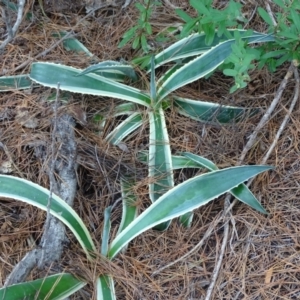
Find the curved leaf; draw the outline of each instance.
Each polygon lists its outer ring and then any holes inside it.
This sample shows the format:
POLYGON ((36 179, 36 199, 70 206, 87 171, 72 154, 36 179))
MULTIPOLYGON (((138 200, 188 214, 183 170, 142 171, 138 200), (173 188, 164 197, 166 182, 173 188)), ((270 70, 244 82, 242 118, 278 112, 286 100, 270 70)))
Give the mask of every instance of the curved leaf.
POLYGON ((172 163, 170 146, 169 141, 163 110, 160 108, 158 112, 149 112, 150 125, 149 158, 149 177, 156 180, 149 184, 150 192, 150 198, 153 203, 159 198, 167 191, 174 186, 173 174, 172 169, 172 163))
POLYGON ((123 81, 127 78, 129 78, 135 81, 137 80, 137 76, 135 71, 133 67, 131 65, 122 63, 115 61, 104 61, 97 64, 92 65, 88 67, 79 74, 78 76, 80 76, 91 73, 95 73, 96 74, 110 79, 119 81, 123 81))
POLYGON ((106 140, 112 144, 115 145, 119 144, 120 142, 135 130, 143 124, 143 121, 142 114, 135 112, 128 117, 121 123, 111 132, 107 135, 106 140))
MULTIPOLYGON (((231 39, 220 43, 208 50, 203 54, 199 57, 192 60, 187 63, 182 67, 175 72, 164 81, 157 92, 158 101, 162 99, 170 93, 175 90, 185 85, 203 77, 210 73, 223 63, 226 58, 231 54, 232 50, 231 45, 235 43, 235 39, 231 39)), ((255 33, 242 38, 247 38, 249 43, 254 42, 260 42, 268 40, 265 35, 257 34, 255 33)))
POLYGON ((102 234, 101 251, 101 255, 106 256, 108 251, 109 240, 110 234, 111 224, 110 219, 112 207, 111 205, 104 210, 104 217, 102 234))
POLYGON ((58 64, 42 62, 33 63, 31 68, 30 77, 33 81, 47 87, 56 88, 58 83, 60 83, 60 89, 77 93, 87 94, 110 97, 126 100, 143 105, 144 106, 149 107, 150 103, 150 96, 137 89, 112 80, 107 79, 101 76, 94 74, 87 74, 82 76, 78 76, 82 71, 82 70, 58 64))
MULTIPOLYGON (((185 168, 199 168, 199 163, 197 163, 194 161, 186 157, 177 155, 173 155, 171 156, 172 162, 172 166, 173 170, 175 170, 185 168)), ((149 154, 148 156, 148 151, 144 150, 140 151, 139 151, 137 155, 138 160, 143 163, 148 164, 149 154)))
POLYGON ((224 124, 232 122, 237 122, 242 120, 246 117, 252 116, 260 111, 259 109, 246 109, 241 107, 237 107, 222 105, 215 103, 199 101, 183 98, 175 97, 173 103, 174 107, 176 108, 177 112, 185 116, 189 117, 198 121, 207 122, 219 123, 224 124))
MULTIPOLYGON (((268 214, 267 212, 261 204, 256 198, 245 184, 240 184, 240 185, 231 190, 230 191, 231 194, 239 200, 244 203, 264 214, 268 214)), ((219 170, 218 169, 218 167, 211 161, 205 158, 198 155, 192 154, 194 153, 184 152, 183 155, 199 164, 199 166, 203 167, 211 171, 219 170)))
MULTIPOLYGON (((64 40, 63 39, 63 44, 64 48, 68 51, 73 51, 79 53, 84 53, 89 57, 93 57, 94 55, 77 39, 73 37, 71 37, 64 40)), ((68 32, 60 31, 62 32, 52 34, 52 36, 61 38, 65 36, 67 33, 68 32)))
MULTIPOLYGON (((213 47, 224 41, 228 40, 228 37, 224 34, 219 37, 215 35, 211 44, 208 46, 205 41, 206 37, 205 33, 196 33, 180 40, 156 55, 154 62, 156 68, 168 62, 177 60, 193 56, 198 56, 204 53, 213 47)), ((232 37, 234 36, 234 32, 237 31, 239 32, 242 38, 249 38, 249 42, 255 42, 256 39, 258 43, 259 42, 268 42, 276 40, 273 35, 267 35, 262 33, 256 32, 251 33, 250 34, 248 30, 235 29, 231 30, 228 30, 228 32, 232 33, 232 37)), ((149 72, 151 68, 150 61, 148 61, 146 67, 149 72)))
POLYGON ((184 214, 204 205, 242 183, 252 177, 271 168, 267 166, 243 166, 224 169, 197 176, 186 181, 173 188, 163 195, 154 203, 140 215, 115 238, 111 245, 108 256, 111 259, 117 255, 121 249, 135 237, 154 226, 167 221, 184 214))
POLYGON ((55 300, 64 299, 79 290, 87 283, 76 278, 72 275, 67 273, 60 273, 41 279, 26 282, 13 285, 6 287, 0 289, 0 299, 12 300, 34 299, 39 300, 55 300))
POLYGON ((116 300, 113 278, 109 275, 101 275, 97 280, 96 284, 97 296, 97 300, 116 300))
POLYGON ((2 92, 14 90, 18 90, 27 89, 31 88, 32 84, 32 82, 29 78, 29 76, 27 73, 26 75, 6 76, 0 77, 0 92, 2 92))
MULTIPOLYGON (((49 190, 27 180, 7 175, 0 175, 0 197, 4 197, 14 199, 31 204, 47 212, 48 199, 49 197, 49 190)), ((86 227, 76 212, 63 200, 54 194, 52 194, 50 213, 64 223, 73 233, 86 253, 89 259, 91 259, 91 252, 95 252, 96 249, 91 237, 86 227)))
POLYGON ((136 183, 129 178, 125 178, 127 179, 121 179, 122 201, 123 204, 122 209, 122 218, 121 223, 119 227, 118 234, 124 230, 137 216, 137 199, 136 195, 132 192, 132 189, 135 184, 136 183))
MULTIPOLYGON (((149 178, 151 178, 149 186, 149 195, 152 202, 154 202, 170 189, 174 187, 174 183, 172 163, 171 152, 166 124, 163 109, 160 107, 157 111, 153 111, 149 112, 150 131, 149 144, 149 161, 148 165, 149 169, 149 178)), ((166 222, 156 227, 156 229, 160 230, 164 230, 168 228, 170 222, 166 222)))

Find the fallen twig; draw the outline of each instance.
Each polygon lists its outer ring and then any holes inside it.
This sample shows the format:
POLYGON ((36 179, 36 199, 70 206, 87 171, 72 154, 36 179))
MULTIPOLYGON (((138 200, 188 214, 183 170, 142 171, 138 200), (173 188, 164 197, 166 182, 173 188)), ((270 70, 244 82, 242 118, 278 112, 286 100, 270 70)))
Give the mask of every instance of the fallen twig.
MULTIPOLYGON (((65 114, 57 118, 57 127, 55 139, 59 144, 59 148, 57 152, 57 157, 53 170, 57 175, 58 180, 54 183, 52 181, 56 179, 51 179, 54 193, 58 195, 68 204, 72 207, 75 195, 77 183, 76 176, 76 170, 77 166, 76 159, 76 147, 74 130, 75 122, 71 116, 65 114)), ((40 269, 60 259, 64 243, 66 241, 65 228, 63 224, 51 215, 48 222, 47 228, 44 232, 39 247, 28 252, 22 260, 16 265, 11 273, 6 280, 4 286, 6 286, 24 281, 30 272, 37 264, 40 269)), ((52 171, 48 171, 49 175, 52 171)))
POLYGON ((9 13, 5 11, 5 9, 1 7, 2 12, 2 16, 5 21, 7 29, 7 38, 1 43, 0 47, 0 51, 4 49, 5 48, 7 44, 11 42, 15 36, 18 29, 21 23, 22 19, 25 2, 25 0, 18 0, 18 6, 17 19, 12 28, 9 15, 9 13))
MULTIPOLYGON (((57 124, 57 112, 58 108, 59 90, 60 85, 58 82, 57 86, 56 97, 54 105, 54 112, 53 127, 52 134, 51 149, 51 153, 50 168, 48 173, 50 184, 49 194, 47 208, 47 214, 45 223, 44 228, 44 235, 47 237, 50 226, 50 222, 52 217, 50 213, 51 202, 52 198, 53 190, 58 191, 58 187, 54 176, 55 166, 55 164, 57 157, 55 149, 56 140, 57 124)), ((42 246, 42 256, 38 263, 41 263, 44 259, 45 250, 44 252, 43 250, 48 246, 46 245, 47 241, 46 239, 42 239, 43 243, 41 246, 42 246)))

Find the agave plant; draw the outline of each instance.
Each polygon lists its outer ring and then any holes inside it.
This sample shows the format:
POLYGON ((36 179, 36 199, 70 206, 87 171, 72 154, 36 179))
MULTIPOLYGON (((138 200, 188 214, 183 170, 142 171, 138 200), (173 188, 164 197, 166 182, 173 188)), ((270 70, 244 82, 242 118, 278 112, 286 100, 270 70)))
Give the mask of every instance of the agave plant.
MULTIPOLYGON (((126 76, 136 80, 134 69, 129 65, 109 61, 91 66, 84 70, 57 64, 43 62, 33 63, 31 68, 30 77, 34 82, 48 87, 56 88, 58 81, 60 85, 60 89, 72 92, 110 97, 130 101, 129 105, 122 104, 116 108, 115 115, 127 115, 126 119, 115 128, 106 138, 113 144, 118 144, 148 120, 150 128, 148 164, 150 181, 149 186, 149 196, 153 203, 166 192, 174 187, 173 170, 168 132, 165 119, 165 110, 172 106, 179 113, 202 122, 209 122, 226 123, 240 121, 246 114, 246 109, 172 96, 170 94, 181 87, 207 75, 217 68, 232 52, 231 46, 235 43, 235 38, 229 39, 224 36, 214 38, 210 47, 205 44, 205 34, 194 34, 177 42, 151 59, 144 61, 146 71, 151 73, 150 86, 150 91, 143 91, 120 82, 126 76), (156 80, 155 69, 168 62, 176 62, 160 79, 156 80), (146 108, 148 118, 145 120, 139 106, 146 108), (115 74, 120 75, 117 79, 115 74)), ((273 41, 273 36, 253 32, 238 30, 241 36, 250 43, 273 41)), ((162 230, 168 228, 169 222, 156 227, 162 230)), ((250 114, 256 111, 251 109, 250 114)), ((186 221, 186 216, 182 217, 186 221)))
MULTIPOLYGON (((57 64, 40 62, 32 64, 30 75, 27 75, 0 78, 0 87, 2 91, 14 88, 24 89, 33 82, 55 89, 59 81, 61 90, 86 94, 110 97, 130 101, 116 107, 114 114, 128 116, 105 138, 113 144, 118 144, 148 120, 150 129, 149 140, 149 151, 139 153, 140 160, 148 164, 150 181, 149 192, 152 205, 137 217, 134 194, 130 193, 132 183, 130 179, 122 181, 123 209, 122 221, 117 235, 109 246, 110 213, 111 207, 106 208, 103 230, 101 254, 112 260, 135 237, 152 227, 166 229, 173 218, 180 217, 182 224, 189 227, 192 217, 192 211, 226 192, 230 192, 238 199, 263 213, 265 210, 243 182, 261 172, 269 169, 269 167, 259 166, 238 167, 219 170, 214 163, 202 157, 189 153, 172 157, 165 117, 165 110, 173 108, 179 113, 201 122, 216 122, 224 124, 241 120, 246 116, 246 109, 171 96, 170 93, 189 83, 207 75, 217 68, 230 54, 234 40, 223 37, 215 37, 211 46, 205 45, 205 34, 195 34, 176 43, 154 57, 148 57, 140 59, 147 73, 151 72, 150 77, 150 91, 143 91, 122 83, 127 78, 138 79, 132 65, 109 61, 94 65, 84 70, 57 64), (200 175, 174 187, 173 170, 186 167, 209 169, 210 173, 200 175), (168 62, 174 62, 173 66, 162 77, 157 80, 155 76, 155 69, 168 62), (139 107, 145 107, 147 114, 146 121, 139 107)), ((0 196, 22 200, 45 210, 48 202, 49 191, 33 183, 13 177, 0 175, 0 196)), ((87 229, 77 214, 57 196, 53 195, 51 203, 51 213, 63 222, 75 235, 90 260, 94 259, 93 253, 97 250, 87 229)), ((47 299, 61 299, 84 285, 84 280, 75 279, 69 274, 58 274, 54 288, 42 283, 52 282, 47 278, 36 282, 22 284, 35 287, 27 292, 32 294, 34 289, 39 285, 38 291, 42 290, 47 299), (65 278, 72 278, 72 287, 65 287, 65 291, 62 283, 65 278), (61 289, 55 297, 51 293, 57 289, 61 289)), ((113 279, 110 274, 100 276, 96 283, 98 299, 115 299, 113 279)), ((271 36, 239 30, 243 38, 250 43, 273 41, 271 36)), ((0 289, 0 298, 13 299, 14 289, 22 292, 18 285, 0 289)), ((254 108, 250 113, 256 113, 254 108)))
MULTIPOLYGON (((110 229, 110 219, 111 207, 106 208, 102 236, 101 254, 111 260, 134 238, 156 225, 166 222, 206 204, 229 190, 239 197, 244 189, 243 182, 256 175, 271 168, 267 166, 243 166, 218 170, 197 176, 182 183, 167 192, 141 214, 137 218, 125 208, 118 234, 109 245, 110 229), (199 191, 198 186, 202 187, 199 191)), ((0 289, 0 298, 10 300, 21 299, 64 299, 86 285, 85 279, 79 279, 67 273, 63 273, 32 281, 21 283, 0 289)), ((24 179, 6 175, 0 175, 0 197, 10 198, 25 202, 47 211, 50 191, 38 185, 24 179)), ((58 196, 53 193, 50 205, 50 212, 67 226, 75 236, 85 252, 89 260, 93 261, 97 249, 88 230, 76 212, 58 196)), ((114 284, 111 274, 105 274, 96 279, 97 299, 102 300, 115 299, 114 284)), ((187 155, 172 158, 177 166, 202 166, 209 165, 209 161, 202 161, 201 157, 187 155)), ((129 187, 125 186, 123 192, 123 203, 132 203, 135 199, 128 192, 129 187)))

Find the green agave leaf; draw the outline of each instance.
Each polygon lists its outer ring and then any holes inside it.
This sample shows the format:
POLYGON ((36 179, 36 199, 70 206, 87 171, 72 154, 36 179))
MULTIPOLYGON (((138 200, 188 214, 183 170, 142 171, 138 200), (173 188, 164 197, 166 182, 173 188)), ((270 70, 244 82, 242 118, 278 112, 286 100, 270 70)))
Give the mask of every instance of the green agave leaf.
POLYGON ((45 300, 45 299, 50 300, 66 299, 66 298, 82 288, 87 283, 83 281, 76 278, 72 275, 67 273, 60 273, 41 279, 26 282, 13 285, 6 287, 0 289, 0 299, 11 300, 22 300, 26 299, 45 300))
POLYGON ((62 65, 52 63, 40 62, 38 63, 33 63, 31 68, 30 77, 33 81, 47 87, 56 88, 58 83, 60 83, 60 89, 77 93, 87 94, 110 97, 126 100, 143 105, 144 106, 149 107, 150 103, 150 96, 137 89, 112 80, 107 79, 101 76, 94 74, 87 74, 82 76, 78 76, 82 71, 82 70, 62 65))
MULTIPOLYGON (((79 40, 73 37, 71 37, 64 40, 63 43, 64 48, 68 51, 73 51, 79 53, 83 52, 84 53, 88 56, 91 57, 95 56, 79 41, 79 40)), ((62 31, 57 34, 53 34, 54 37, 63 38, 67 33, 68 32, 62 31)))
POLYGON ((142 69, 146 69, 144 68, 149 65, 149 70, 150 68, 152 54, 151 56, 150 54, 145 56, 140 57, 140 56, 133 59, 131 62, 134 66, 138 66, 142 69))
POLYGON ((208 203, 212 200, 232 189, 250 178, 260 173, 271 169, 271 167, 265 166, 243 166, 224 169, 197 176, 186 181, 173 188, 163 195, 154 203, 140 215, 115 238, 111 245, 108 256, 111 260, 113 258, 118 254, 120 250, 134 238, 140 234, 156 225, 170 220, 193 210, 208 203))
POLYGON ((186 152, 185 152, 181 154, 183 155, 187 158, 191 160, 210 171, 216 171, 220 169, 211 161, 203 157, 192 153, 186 152))
MULTIPOLYGON (((183 66, 166 79, 160 87, 157 92, 157 101, 162 99, 173 91, 185 85, 203 77, 210 73, 223 63, 226 58, 231 54, 232 50, 231 46, 236 41, 233 39, 222 42, 208 50, 200 56, 190 61, 183 66)), ((263 37, 259 37, 255 34, 251 35, 252 36, 247 36, 248 42, 259 42, 266 39, 263 37)))
POLYGON ((183 227, 188 228, 191 226, 194 214, 192 211, 190 212, 188 212, 183 215, 182 214, 179 218, 179 221, 183 227))
MULTIPOLYGON (((261 204, 256 198, 245 184, 241 184, 229 191, 236 198, 246 204, 264 214, 268 214, 267 212, 261 204)), ((203 157, 188 152, 184 152, 183 155, 199 164, 200 166, 205 168, 209 170, 210 171, 214 171, 218 170, 218 167, 211 161, 203 157)))
POLYGON ((96 284, 97 294, 97 300, 116 300, 113 278, 109 275, 101 275, 97 280, 96 284))
MULTIPOLYGON (((50 191, 36 184, 26 180, 12 176, 4 175, 0 175, 0 197, 4 197, 14 199, 31 204, 47 212, 48 199, 50 191)), ((91 237, 86 227, 76 212, 60 198, 53 193, 50 208, 50 213, 64 223, 73 233, 86 253, 89 259, 92 259, 90 251, 95 253, 96 249, 91 237)))
POLYGON ((155 71, 154 60, 154 56, 152 56, 151 59, 151 72, 150 89, 150 94, 152 103, 152 107, 155 107, 156 99, 156 86, 155 71))
POLYGON ((161 109, 157 112, 149 112, 150 126, 150 130, 149 163, 149 177, 157 180, 155 183, 150 183, 150 198, 152 202, 155 202, 159 197, 170 189, 174 186, 174 182, 172 168, 171 149, 170 151, 169 139, 166 126, 163 110, 161 109))
MULTIPOLYGON (((134 103, 130 102, 126 102, 124 103, 118 104, 114 109, 112 114, 113 116, 114 117, 126 115, 130 115, 137 111, 138 110, 138 106, 134 103)), ((107 119, 111 117, 111 116, 110 112, 107 112, 105 117, 103 117, 97 122, 101 121, 100 125, 103 127, 104 127, 107 120, 107 119)))
MULTIPOLYGON (((150 133, 149 150, 149 161, 148 165, 149 169, 149 177, 154 180, 149 185, 149 195, 152 202, 154 202, 170 189, 174 187, 174 183, 172 163, 171 152, 166 124, 163 110, 161 107, 157 110, 159 111, 149 112, 150 133)), ((170 222, 166 222, 155 228, 159 230, 164 230, 168 228, 170 222)))
MULTIPOLYGON (((173 171, 174 170, 185 168, 199 168, 199 163, 196 162, 186 157, 177 155, 173 155, 171 156, 172 162, 173 171)), ((148 164, 148 157, 149 159, 148 151, 144 150, 143 151, 139 151, 137 155, 138 160, 143 163, 148 164)))
POLYGON ((122 122, 111 132, 107 135, 106 140, 112 144, 115 145, 119 144, 122 140, 132 133, 135 130, 143 124, 143 121, 142 114, 136 112, 132 114, 122 122))
POLYGON ((126 78, 129 78, 133 80, 133 81, 137 81, 137 75, 134 69, 131 65, 122 63, 115 61, 105 61, 88 67, 82 72, 77 76, 79 76, 86 75, 84 74, 94 73, 103 77, 119 81, 125 81, 126 78))
POLYGON ((208 102, 198 101, 190 99, 175 97, 173 103, 174 106, 178 113, 191 118, 198 121, 207 122, 219 123, 223 124, 241 121, 247 117, 249 117, 259 112, 259 109, 248 109, 237 107, 222 105, 214 103, 208 102))
POLYGON ((121 179, 122 201, 123 205, 122 214, 122 218, 120 226, 117 234, 120 234, 137 216, 137 199, 136 195, 132 192, 132 188, 135 186, 135 182, 131 178, 127 178, 125 179, 121 179))
MULTIPOLYGON (((196 33, 180 40, 156 55, 154 63, 156 68, 168 62, 193 56, 197 56, 202 54, 220 43, 228 40, 228 37, 224 34, 219 37, 216 34, 214 37, 211 44, 208 46, 205 41, 206 37, 205 33, 196 33)), ((248 30, 233 29, 235 30, 228 30, 228 32, 232 33, 232 37, 234 36, 234 32, 238 31, 243 39, 248 38, 250 43, 257 41, 258 42, 265 42, 274 41, 275 39, 273 35, 267 35, 262 33, 254 32, 251 35, 248 30)), ((151 67, 150 61, 148 59, 146 67, 145 66, 146 70, 150 71, 151 67)))
POLYGON ((136 111, 137 111, 138 107, 135 103, 127 102, 117 105, 114 109, 114 114, 113 114, 116 118, 116 116, 125 115, 129 115, 136 111))
MULTIPOLYGON (((3 5, 4 4, 13 11, 17 13, 19 12, 19 8, 18 4, 11 2, 7 0, 2 0, 3 5)), ((26 20, 30 20, 31 22, 33 19, 33 17, 32 13, 28 12, 25 16, 26 16, 26 20)))
POLYGON ((13 90, 17 90, 28 89, 32 87, 32 82, 29 78, 28 74, 23 75, 9 76, 0 77, 0 92, 4 92, 13 90))
POLYGON ((104 210, 104 218, 102 234, 101 253, 103 256, 107 256, 108 250, 109 240, 111 225, 110 219, 112 207, 111 205, 104 210))
POLYGON ((14 3, 7 0, 2 0, 3 3, 12 10, 16 12, 18 12, 18 5, 14 3))

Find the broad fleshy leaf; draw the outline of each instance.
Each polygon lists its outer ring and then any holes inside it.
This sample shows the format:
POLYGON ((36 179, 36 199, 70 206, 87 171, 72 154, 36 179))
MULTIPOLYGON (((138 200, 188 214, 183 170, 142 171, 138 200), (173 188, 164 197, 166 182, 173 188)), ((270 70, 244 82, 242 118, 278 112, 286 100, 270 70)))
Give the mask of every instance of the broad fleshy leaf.
POLYGON ((152 56, 151 59, 151 72, 150 89, 150 94, 152 105, 151 107, 154 108, 156 103, 156 84, 155 71, 154 60, 154 56, 152 56))
POLYGON ((28 89, 32 87, 33 82, 30 79, 28 74, 24 75, 8 76, 0 77, 0 92, 2 92, 16 90, 28 89))
MULTIPOLYGON (((226 58, 231 54, 232 50, 231 45, 235 43, 235 39, 231 39, 220 43, 208 50, 200 56, 190 61, 183 66, 166 79, 167 80, 161 79, 164 81, 161 85, 157 92, 158 101, 162 99, 175 90, 205 76, 210 73, 223 63, 226 58)), ((260 42, 266 40, 265 36, 261 37, 263 36, 256 34, 251 35, 247 37, 249 43, 254 42, 260 42)))
POLYGON ((137 216, 137 198, 135 194, 133 193, 132 188, 134 187, 135 183, 131 178, 127 178, 125 179, 121 179, 122 201, 122 218, 120 226, 117 234, 120 234, 137 216))
POLYGON ((60 273, 41 279, 26 282, 13 285, 6 287, 0 289, 0 299, 11 300, 27 299, 52 300, 61 300, 65 299, 86 285, 86 282, 83 281, 76 278, 72 275, 67 273, 60 273))
MULTIPOLYGON (((241 184, 229 191, 236 198, 246 204, 264 214, 268 214, 267 212, 261 204, 245 184, 241 184)), ((219 168, 211 161, 203 157, 196 155, 192 153, 185 152, 183 155, 199 164, 199 166, 203 167, 211 171, 215 171, 219 168)))
POLYGON ((112 144, 116 145, 118 144, 135 130, 143 124, 143 121, 142 114, 135 112, 128 117, 122 122, 112 131, 107 135, 106 140, 112 144))
MULTIPOLYGON (((109 111, 103 114, 106 116, 103 116, 101 115, 100 123, 98 120, 100 128, 101 126, 103 129, 107 120, 107 119, 111 118, 111 114, 114 117, 127 115, 131 115, 137 111, 138 109, 138 105, 135 103, 130 102, 126 102, 117 105, 114 108, 112 113, 109 111)), ((111 135, 112 135, 112 133, 108 134, 111 135)))
POLYGON ((188 228, 190 227, 193 219, 194 214, 193 211, 192 211, 185 213, 186 214, 180 216, 179 219, 179 221, 183 227, 188 228))
MULTIPOLYGON (((171 152, 164 114, 163 110, 161 107, 156 111, 149 112, 150 131, 149 144, 149 161, 148 165, 149 169, 149 178, 152 179, 149 185, 149 195, 152 202, 154 202, 170 189, 174 186, 173 170, 172 163, 171 152)), ((170 222, 163 223, 155 229, 161 230, 165 230, 169 226, 170 222)))
POLYGON ((82 72, 78 75, 80 76, 91 73, 94 73, 101 76, 114 80, 123 82, 127 78, 129 78, 135 81, 138 79, 136 73, 134 69, 131 65, 114 61, 105 61, 97 64, 92 65, 88 67, 82 72))
MULTIPOLYGON (((172 160, 172 166, 173 170, 175 170, 185 168, 199 168, 199 163, 197 163, 194 161, 186 157, 177 155, 173 155, 171 156, 172 160)), ((137 157, 139 161, 143 163, 148 164, 148 157, 149 159, 148 151, 142 150, 144 151, 139 151, 137 157)))
POLYGON ((97 294, 97 300, 116 300, 113 278, 109 275, 101 275, 97 280, 96 284, 97 294))
POLYGON ((112 243, 107 257, 111 259, 117 255, 123 247, 127 244, 134 238, 145 231, 163 222, 165 222, 184 214, 204 205, 242 183, 252 177, 260 173, 271 169, 271 167, 265 166, 243 166, 224 169, 197 176, 186 181, 173 188, 163 195, 139 216, 116 237, 112 243))
MULTIPOLYGON (((63 44, 64 48, 68 51, 73 51, 79 53, 83 53, 90 57, 94 57, 94 56, 79 40, 73 37, 71 37, 64 40, 63 39, 63 44)), ((67 33, 67 32, 62 31, 57 34, 53 34, 54 37, 58 37, 60 38, 64 37, 67 33)))
MULTIPOLYGON (((212 43, 208 46, 205 42, 206 37, 205 33, 196 33, 184 38, 173 44, 156 55, 154 62, 156 68, 168 62, 175 61, 189 57, 198 56, 204 53, 213 47, 224 41, 228 40, 228 36, 222 34, 219 38, 215 33, 212 43)), ((257 32, 250 33, 248 30, 233 29, 227 31, 232 33, 232 37, 234 36, 234 32, 238 31, 243 39, 248 39, 249 43, 258 42, 268 42, 276 40, 273 35, 269 35, 257 32)), ((151 71, 151 64, 149 59, 145 70, 151 71)))
MULTIPOLYGON (((4 175, 0 175, 0 197, 4 197, 18 200, 35 206, 45 211, 47 211, 48 200, 50 191, 36 184, 26 180, 12 176, 4 175)), ((89 259, 92 259, 90 251, 95 253, 96 249, 91 237, 84 223, 75 211, 59 197, 54 194, 52 194, 50 213, 61 221, 71 230, 86 253, 89 259)))
POLYGON ((129 115, 137 111, 138 109, 138 105, 134 103, 130 102, 127 102, 119 104, 114 108, 113 115, 113 116, 128 115, 129 115))
POLYGON ((219 123, 224 124, 232 122, 238 122, 242 120, 246 117, 249 117, 259 112, 260 110, 255 108, 253 109, 247 109, 240 107, 236 107, 223 105, 215 103, 199 101, 194 100, 185 98, 175 97, 173 103, 174 107, 178 113, 191 118, 198 121, 207 122, 219 123))
POLYGON ((144 106, 149 107, 150 103, 150 96, 137 89, 112 80, 107 79, 101 76, 94 74, 87 74, 82 76, 78 76, 83 70, 58 64, 42 62, 33 63, 31 68, 30 77, 33 81, 46 87, 57 88, 57 84, 60 83, 60 89, 72 92, 86 94, 109 97, 113 97, 119 99, 126 100, 143 105, 144 106))
POLYGON ((112 207, 111 205, 104 210, 104 217, 102 234, 101 251, 101 255, 106 256, 107 256, 109 241, 111 225, 110 219, 112 207))

